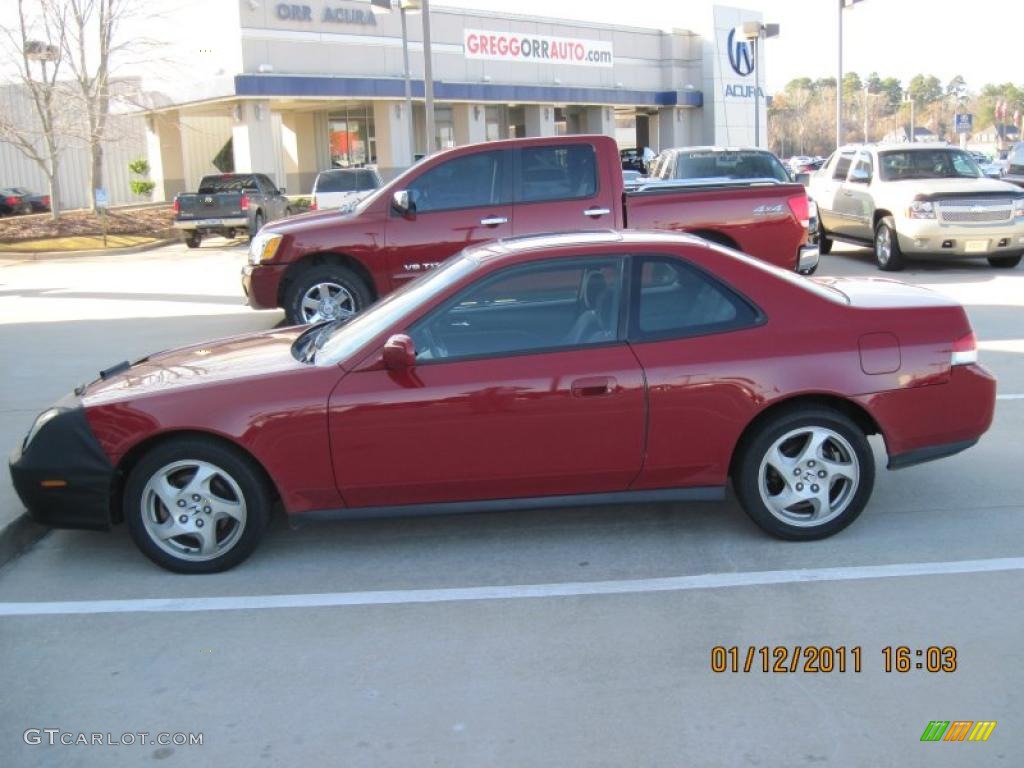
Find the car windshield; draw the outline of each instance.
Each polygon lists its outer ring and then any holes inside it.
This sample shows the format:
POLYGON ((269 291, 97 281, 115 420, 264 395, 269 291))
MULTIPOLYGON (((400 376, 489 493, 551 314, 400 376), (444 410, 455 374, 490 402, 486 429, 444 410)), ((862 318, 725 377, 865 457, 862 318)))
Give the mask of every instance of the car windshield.
POLYGON ((438 267, 422 275, 345 324, 329 330, 328 337, 318 342, 319 350, 316 355, 315 364, 319 366, 335 365, 346 359, 405 315, 428 302, 436 295, 478 267, 479 259, 472 255, 464 253, 453 257, 438 267))
POLYGON ((892 181, 915 179, 962 178, 976 178, 983 175, 972 157, 962 150, 935 149, 933 150, 911 149, 888 151, 879 153, 880 176, 883 180, 892 181))
POLYGON ((707 178, 746 179, 773 179, 780 182, 789 182, 789 176, 781 164, 772 154, 756 151, 694 151, 692 152, 680 152, 677 157, 674 176, 677 179, 703 179, 707 178))

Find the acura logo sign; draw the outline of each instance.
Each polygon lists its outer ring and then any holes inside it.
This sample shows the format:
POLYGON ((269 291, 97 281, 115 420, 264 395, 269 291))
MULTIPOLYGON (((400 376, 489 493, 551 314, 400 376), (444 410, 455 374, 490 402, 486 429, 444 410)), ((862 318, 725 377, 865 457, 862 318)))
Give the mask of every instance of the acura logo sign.
POLYGON ((751 46, 746 40, 742 39, 736 40, 736 28, 729 31, 727 42, 728 54, 730 64, 733 70, 739 75, 744 77, 749 75, 753 72, 755 64, 751 46))

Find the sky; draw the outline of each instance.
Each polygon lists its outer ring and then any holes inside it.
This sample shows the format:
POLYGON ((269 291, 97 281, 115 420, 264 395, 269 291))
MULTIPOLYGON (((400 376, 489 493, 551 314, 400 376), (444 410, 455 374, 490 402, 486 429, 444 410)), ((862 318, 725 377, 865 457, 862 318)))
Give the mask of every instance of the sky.
MULTIPOLYGON (((844 11, 844 70, 866 75, 875 70, 883 77, 896 76, 906 84, 916 73, 935 74, 944 84, 958 74, 963 75, 972 91, 989 82, 1024 84, 1024 53, 1017 47, 1024 22, 1024 4, 1019 0, 972 0, 968 3, 949 0, 865 0, 844 11)), ((765 66, 767 90, 774 93, 795 77, 834 77, 837 70, 838 0, 739 0, 720 4, 763 11, 764 21, 781 24, 780 37, 766 41, 765 66)), ((627 2, 605 0, 464 0, 432 0, 432 4, 665 29, 679 28, 702 32, 710 27, 712 2, 708 0, 634 0, 627 2)))

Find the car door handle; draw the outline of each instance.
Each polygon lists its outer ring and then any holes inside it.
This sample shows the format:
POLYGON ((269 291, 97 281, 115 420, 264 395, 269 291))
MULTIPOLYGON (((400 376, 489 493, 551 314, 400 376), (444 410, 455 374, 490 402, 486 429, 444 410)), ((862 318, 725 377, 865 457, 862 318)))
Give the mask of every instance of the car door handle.
POLYGON ((597 217, 605 215, 610 214, 610 208, 590 208, 583 211, 583 215, 590 217, 597 217))
POLYGON ((480 224, 483 226, 493 227, 508 223, 507 217, 497 216, 492 217, 486 217, 480 220, 480 224))
POLYGON ((578 397, 587 397, 602 396, 612 394, 616 391, 617 387, 616 381, 613 377, 598 376, 579 379, 573 382, 571 386, 572 395, 578 397))

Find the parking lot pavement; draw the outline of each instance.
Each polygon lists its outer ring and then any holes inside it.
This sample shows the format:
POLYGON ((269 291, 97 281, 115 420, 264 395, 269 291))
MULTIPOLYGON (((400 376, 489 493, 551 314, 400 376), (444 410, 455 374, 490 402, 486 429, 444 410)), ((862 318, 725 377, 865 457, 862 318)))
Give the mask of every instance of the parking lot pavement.
MULTIPOLYGON (((1020 472, 1024 395, 1024 268, 1004 272, 979 264, 922 264, 891 277, 923 284, 965 302, 982 344, 982 360, 998 374, 1000 397, 993 427, 977 446, 954 458, 888 473, 877 440, 878 480, 872 502, 854 526, 825 541, 797 544, 768 539, 730 501, 721 504, 627 507, 289 526, 278 520, 255 556, 231 572, 209 577, 180 577, 161 571, 137 553, 125 533, 54 532, 0 571, 0 686, 0 765, 128 765, 154 757, 172 764, 535 766, 961 766, 1017 764, 1024 742, 1019 722, 1024 572, 1024 473, 1020 472), (714 673, 709 662, 715 645, 739 647, 831 645, 862 648, 861 673, 760 672, 714 673), (66 732, 202 732, 203 746, 53 746, 24 744, 26 728, 58 728, 66 732), (882 648, 956 647, 956 672, 885 672, 882 648), (997 720, 987 743, 920 743, 929 720, 997 720), (81 601, 79 615, 46 615, 64 601, 81 601), (11 603, 27 604, 28 616, 3 615, 11 603)), ((36 410, 100 367, 156 348, 275 324, 280 316, 231 303, 243 250, 203 248, 198 253, 175 249, 41 275, 28 264, 0 269, 0 344, 17 352, 18 366, 0 390, 0 440, 18 440, 36 410), (86 322, 73 324, 64 301, 81 302, 86 322), (70 299, 47 293, 45 282, 58 278, 70 299), (35 309, 31 315, 11 311, 11 298, 35 309)), ((819 274, 880 276, 866 251, 842 248, 824 259, 819 274)), ((0 500, 5 515, 20 509, 4 476, 0 500)))

